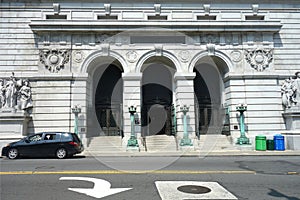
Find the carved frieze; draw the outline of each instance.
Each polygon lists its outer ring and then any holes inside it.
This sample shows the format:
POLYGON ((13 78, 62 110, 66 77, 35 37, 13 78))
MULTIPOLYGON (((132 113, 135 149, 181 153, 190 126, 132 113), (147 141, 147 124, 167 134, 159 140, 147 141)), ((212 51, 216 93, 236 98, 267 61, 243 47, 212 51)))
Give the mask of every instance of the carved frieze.
POLYGON ((10 112, 16 110, 26 110, 30 108, 32 108, 32 93, 29 80, 27 79, 19 79, 19 80, 14 76, 13 72, 9 79, 0 79, 0 112, 10 112))
POLYGON ((218 44, 220 41, 220 36, 218 34, 206 33, 208 34, 203 34, 201 37, 201 43, 211 43, 218 44))
POLYGON ((69 61, 70 59, 70 50, 64 49, 44 49, 39 51, 41 52, 39 53, 40 57, 40 61, 50 72, 55 73, 59 72, 69 61))
POLYGON ((272 50, 260 49, 256 49, 252 50, 245 50, 245 54, 247 62, 251 65, 251 67, 257 70, 258 71, 264 71, 270 64, 273 58, 273 54, 272 50))

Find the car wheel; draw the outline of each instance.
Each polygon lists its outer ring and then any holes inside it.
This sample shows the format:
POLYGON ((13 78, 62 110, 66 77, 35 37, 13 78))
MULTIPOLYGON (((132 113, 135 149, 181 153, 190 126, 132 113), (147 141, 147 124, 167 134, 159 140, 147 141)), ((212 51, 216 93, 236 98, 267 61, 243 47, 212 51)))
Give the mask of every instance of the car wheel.
POLYGON ((56 157, 60 159, 63 159, 67 157, 67 152, 65 148, 59 148, 56 152, 56 157))
POLYGON ((18 156, 18 150, 16 148, 12 148, 11 150, 10 148, 7 154, 7 157, 10 159, 16 159, 18 156))

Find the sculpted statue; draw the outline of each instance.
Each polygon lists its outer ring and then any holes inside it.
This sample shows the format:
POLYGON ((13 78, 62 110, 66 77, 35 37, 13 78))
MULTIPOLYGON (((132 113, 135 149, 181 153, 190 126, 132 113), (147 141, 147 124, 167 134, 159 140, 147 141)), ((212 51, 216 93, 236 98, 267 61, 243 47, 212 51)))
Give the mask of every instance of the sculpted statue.
POLYGON ((26 79, 25 81, 24 79, 22 86, 19 91, 20 96, 21 108, 22 110, 32 107, 31 90, 31 89, 29 85, 29 81, 26 79))
POLYGON ((281 87, 282 98, 282 102, 285 107, 288 108, 289 108, 296 105, 300 106, 300 72, 297 72, 295 73, 296 77, 294 78, 290 77, 290 78, 285 80, 281 87))
POLYGON ((14 78, 14 74, 12 74, 12 75, 6 83, 5 86, 6 90, 5 88, 5 107, 11 108, 17 105, 17 82, 15 76, 14 78))
POLYGON ((6 102, 5 99, 6 101, 5 93, 6 89, 4 85, 4 80, 2 79, 0 79, 0 107, 1 105, 0 109, 2 106, 3 108, 6 102))
POLYGON ((300 105, 300 72, 296 72, 295 74, 296 78, 293 83, 293 85, 295 96, 295 103, 299 105, 300 105))
POLYGON ((291 76, 290 78, 285 80, 285 81, 282 85, 281 89, 282 95, 282 101, 284 106, 289 108, 294 102, 295 104, 295 100, 294 96, 295 97, 293 82, 294 81, 291 76))
POLYGON ((12 74, 8 80, 6 80, 0 79, 0 109, 8 108, 19 109, 25 110, 32 107, 32 97, 31 88, 29 84, 29 80, 25 79, 26 80, 19 79, 18 81, 15 77, 13 72, 12 74))

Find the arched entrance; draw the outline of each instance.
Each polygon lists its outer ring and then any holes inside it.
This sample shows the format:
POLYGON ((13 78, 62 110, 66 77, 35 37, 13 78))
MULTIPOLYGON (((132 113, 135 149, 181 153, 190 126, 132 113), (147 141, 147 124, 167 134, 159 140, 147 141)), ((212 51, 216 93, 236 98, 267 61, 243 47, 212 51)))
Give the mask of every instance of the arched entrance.
POLYGON ((228 68, 225 62, 221 58, 214 56, 207 56, 200 59, 196 64, 193 71, 197 74, 194 80, 195 106, 196 132, 198 136, 202 134, 220 134, 220 133, 228 135, 229 134, 229 120, 225 120, 230 116, 226 116, 223 97, 224 91, 223 76, 228 72, 228 68))
POLYGON ((123 92, 122 69, 113 64, 109 64, 104 71, 97 85, 97 88, 95 94, 95 107, 97 118, 103 133, 107 136, 116 136, 122 134, 122 110, 123 92))
POLYGON ((170 135, 174 134, 172 117, 176 113, 172 113, 173 97, 173 77, 176 70, 172 62, 166 58, 157 57, 153 57, 144 62, 142 81, 142 97, 141 102, 142 108, 141 112, 142 130, 142 136, 148 136, 162 134, 170 135))

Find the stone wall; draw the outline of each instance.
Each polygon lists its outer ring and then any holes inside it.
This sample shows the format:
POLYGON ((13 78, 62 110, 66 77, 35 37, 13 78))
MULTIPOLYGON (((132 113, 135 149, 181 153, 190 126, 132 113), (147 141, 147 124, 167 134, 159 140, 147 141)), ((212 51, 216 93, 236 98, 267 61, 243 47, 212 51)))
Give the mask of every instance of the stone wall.
MULTIPOLYGON (((71 112, 71 108, 79 104, 82 108, 79 123, 80 130, 83 137, 88 131, 88 108, 93 105, 93 71, 90 66, 98 67, 97 63, 91 63, 105 60, 93 59, 96 55, 104 57, 111 56, 118 59, 124 70, 124 78, 128 73, 141 73, 142 59, 146 60, 151 56, 165 56, 178 66, 177 71, 184 74, 193 72, 193 68, 200 56, 215 56, 222 59, 229 66, 229 71, 221 74, 224 79, 224 101, 230 108, 231 131, 234 136, 238 136, 238 120, 235 106, 242 101, 248 105, 248 110, 246 114, 246 130, 252 138, 258 134, 274 134, 285 130, 280 89, 282 81, 300 69, 300 61, 298 57, 300 53, 299 44, 300 39, 299 6, 298 1, 286 1, 282 4, 277 1, 270 5, 267 1, 260 1, 254 5, 246 3, 242 4, 238 1, 233 1, 229 4, 220 2, 213 4, 202 4, 197 1, 190 1, 183 3, 171 1, 162 1, 161 4, 143 3, 130 4, 114 1, 110 4, 102 3, 83 3, 75 1, 63 1, 58 4, 45 1, 34 1, 30 3, 14 2, 2 0, 0 10, 1 23, 0 36, 0 77, 7 78, 14 72, 17 78, 27 78, 31 81, 33 105, 32 119, 29 123, 28 129, 30 133, 47 130, 53 130, 74 131, 74 116, 71 112), (146 26, 172 29, 176 36, 188 36, 184 45, 173 44, 160 45, 150 44, 130 44, 131 36, 119 32, 146 26)), ((129 115, 127 111, 128 96, 124 96, 124 129, 129 132, 129 115)), ((128 90, 136 80, 129 80, 124 83, 124 94, 140 94, 128 90)), ((182 131, 182 123, 178 129, 182 131)), ((193 100, 190 96, 188 101, 193 100)))

